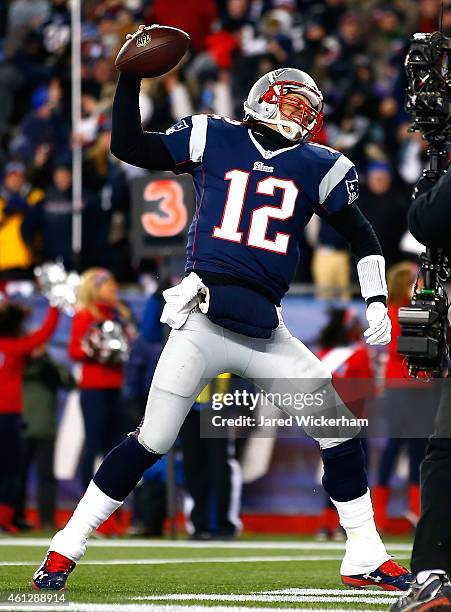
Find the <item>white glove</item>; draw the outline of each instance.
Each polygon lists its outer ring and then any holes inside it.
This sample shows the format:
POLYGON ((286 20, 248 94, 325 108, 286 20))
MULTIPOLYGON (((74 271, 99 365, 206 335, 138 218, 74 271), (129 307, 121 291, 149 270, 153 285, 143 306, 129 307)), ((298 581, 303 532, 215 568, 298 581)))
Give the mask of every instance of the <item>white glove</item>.
POLYGON ((166 303, 159 322, 165 323, 175 329, 180 329, 186 321, 190 312, 197 306, 204 313, 208 312, 209 302, 209 291, 200 278, 195 273, 191 272, 188 276, 183 279, 181 283, 163 292, 163 296, 166 303))
POLYGON ((371 302, 367 308, 366 315, 369 327, 364 333, 364 337, 366 338, 366 343, 370 345, 385 345, 389 343, 391 339, 391 322, 388 316, 388 311, 386 306, 381 302, 371 302))

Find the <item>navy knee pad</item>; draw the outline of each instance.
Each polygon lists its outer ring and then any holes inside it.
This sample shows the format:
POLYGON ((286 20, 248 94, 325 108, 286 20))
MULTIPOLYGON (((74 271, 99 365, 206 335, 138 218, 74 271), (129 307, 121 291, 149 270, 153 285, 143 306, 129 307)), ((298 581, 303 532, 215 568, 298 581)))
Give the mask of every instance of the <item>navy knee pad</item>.
POLYGON ((142 477, 144 471, 156 463, 162 456, 161 454, 153 453, 146 450, 138 441, 135 433, 128 435, 124 440, 107 454, 95 475, 93 479, 96 485, 107 495, 113 499, 119 501, 123 501, 131 492, 136 486, 142 477))
POLYGON ((362 496, 366 493, 368 486, 367 476, 365 468, 365 457, 360 438, 354 438, 332 448, 324 449, 321 452, 324 468, 324 474, 322 479, 322 483, 327 493, 333 500, 343 502, 350 501, 362 496))

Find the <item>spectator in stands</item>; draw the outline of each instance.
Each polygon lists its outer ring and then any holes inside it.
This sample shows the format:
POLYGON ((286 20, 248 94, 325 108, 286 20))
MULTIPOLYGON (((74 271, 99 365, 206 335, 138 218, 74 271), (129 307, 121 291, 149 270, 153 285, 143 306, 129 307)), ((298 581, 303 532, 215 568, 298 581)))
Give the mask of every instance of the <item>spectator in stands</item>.
POLYGON ((362 17, 359 13, 348 11, 340 19, 337 33, 337 47, 330 66, 330 75, 343 87, 344 85, 344 92, 348 90, 349 81, 353 76, 353 71, 349 69, 352 65, 354 57, 363 54, 365 49, 364 31, 362 25, 362 17))
POLYGON ((55 330, 59 319, 58 310, 53 307, 49 307, 45 321, 39 329, 30 334, 25 334, 22 329, 29 312, 26 308, 8 301, 3 295, 0 299, 0 386, 2 391, 0 395, 0 529, 12 533, 17 533, 17 529, 13 524, 14 510, 18 500, 20 481, 20 470, 22 454, 22 441, 21 426, 23 405, 22 396, 22 388, 26 359, 39 347, 47 342, 55 330))
POLYGON ((32 209, 41 203, 44 197, 43 191, 32 187, 26 180, 24 163, 19 162, 11 162, 6 165, 3 183, 0 189, 0 273, 10 278, 21 276, 32 267, 35 260, 33 250, 34 234, 30 231, 26 241, 23 232, 23 224, 32 209))
MULTIPOLYGON (((368 347, 362 340, 363 326, 357 314, 352 308, 331 308, 329 316, 329 321, 320 333, 318 357, 324 362, 331 371, 337 390, 352 412, 359 418, 364 416, 366 400, 373 396, 374 384, 374 374, 368 347)), ((337 512, 329 497, 326 495, 326 503, 320 518, 317 539, 324 541, 330 538, 341 542, 345 539, 343 530, 339 525, 337 512)), ((368 445, 366 439, 362 439, 362 446, 368 459, 368 445)))
POLYGON ((185 29, 189 32, 191 39, 191 48, 195 54, 205 49, 206 39, 210 32, 211 28, 217 17, 216 1, 212 0, 203 0, 201 3, 196 0, 184 0, 184 3, 177 0, 155 0, 152 4, 146 18, 149 23, 159 23, 180 28, 185 29))
POLYGON ((74 264, 72 257, 72 217, 73 213, 72 202, 72 171, 70 160, 61 160, 55 164, 53 172, 53 181, 46 193, 46 197, 43 207, 43 226, 42 230, 44 242, 44 260, 50 260, 61 259, 67 269, 71 269, 74 264))
POLYGON ((14 104, 18 89, 23 83, 23 77, 6 55, 3 45, 0 44, 0 98, 3 102, 0 106, 0 139, 11 132, 11 120, 14 114, 14 104))
POLYGON ((85 200, 84 217, 84 240, 83 251, 84 267, 89 266, 95 263, 116 268, 117 264, 115 245, 123 236, 118 239, 112 235, 112 213, 119 211, 124 214, 128 214, 129 191, 124 172, 120 163, 112 155, 110 150, 111 136, 111 124, 103 119, 99 126, 95 142, 84 151, 83 168, 83 184, 85 200))
POLYGON ((368 166, 366 177, 367 183, 363 186, 357 203, 363 213, 371 223, 380 241, 387 265, 389 267, 402 260, 403 256, 400 250, 399 243, 407 228, 408 197, 395 186, 389 165, 383 161, 373 161, 368 166))
POLYGON ((70 160, 62 160, 56 162, 52 175, 52 182, 46 192, 45 197, 30 213, 24 223, 24 231, 26 235, 33 232, 38 232, 42 235, 43 241, 42 256, 45 261, 54 261, 58 258, 62 260, 66 269, 72 269, 74 265, 72 258, 72 219, 73 215, 72 192, 72 173, 70 160))
MULTIPOLYGON (((339 149, 352 159, 363 177, 367 158, 380 159, 369 152, 377 144, 391 168, 399 170, 401 180, 395 188, 402 192, 404 184, 414 182, 421 160, 417 142, 407 141, 403 124, 409 120, 403 110, 404 81, 402 60, 405 55, 406 36, 412 31, 432 31, 438 24, 439 1, 433 0, 402 0, 394 4, 379 0, 357 3, 353 0, 188 0, 156 0, 152 2, 86 1, 82 5, 82 65, 83 123, 80 138, 85 148, 86 178, 90 175, 94 161, 88 148, 96 144, 98 122, 109 118, 115 81, 114 57, 124 33, 134 31, 136 22, 161 23, 186 29, 191 37, 191 50, 177 69, 162 78, 144 82, 142 101, 144 121, 148 130, 164 130, 183 116, 203 112, 231 115, 235 119, 242 118, 242 104, 251 84, 263 73, 290 62, 311 72, 323 82, 328 129, 322 131, 319 142, 339 149)), ((0 111, 0 163, 6 154, 24 159, 30 183, 45 190, 51 182, 54 160, 67 153, 70 140, 70 17, 67 0, 15 0, 0 6, 0 77, 0 97, 4 103, 0 111)), ((87 181, 85 243, 82 251, 90 256, 82 266, 104 265, 128 279, 133 271, 127 254, 128 194, 116 185, 117 173, 108 171, 103 177, 102 196, 87 181), (110 219, 117 209, 122 212, 121 238, 117 240, 119 223, 110 219), (102 238, 96 241, 89 229, 100 225, 102 238), (108 191, 113 195, 112 209, 98 208, 109 204, 108 191), (116 237, 113 249, 111 241, 112 229, 116 237)), ((393 242, 398 231, 397 210, 391 209, 396 223, 390 225, 393 242)), ((450 27, 451 11, 444 7, 444 28, 450 27)), ((388 252, 389 263, 400 260, 397 251, 393 260, 388 252)))
POLYGON ((323 2, 313 3, 305 8, 307 9, 306 15, 308 18, 315 19, 324 26, 327 36, 336 36, 340 21, 346 13, 348 9, 348 4, 346 0, 324 0, 323 2))
POLYGON ((10 30, 31 28, 30 27, 37 29, 42 25, 49 15, 50 4, 48 0, 13 0, 10 4, 8 21, 8 25, 10 30))
POLYGON ((23 457, 20 484, 21 490, 14 523, 19 527, 25 525, 28 476, 32 465, 35 464, 38 478, 37 503, 39 518, 39 528, 44 529, 51 529, 55 528, 54 516, 57 499, 57 491, 54 473, 54 453, 57 429, 56 414, 58 395, 60 389, 71 389, 75 386, 75 382, 68 367, 53 360, 47 351, 44 345, 34 350, 29 359, 25 368, 23 389, 24 409, 24 424, 23 457))
MULTIPOLYGON (((51 183, 52 179, 51 148, 46 142, 37 146, 32 159, 28 164, 27 169, 27 177, 30 183, 31 183, 36 187, 43 188, 44 192, 51 183)), ((18 150, 20 155, 21 146, 19 145, 18 150)))
POLYGON ((67 127, 61 114, 61 104, 62 92, 61 85, 58 80, 54 79, 49 86, 38 87, 33 93, 31 99, 31 111, 24 119, 20 127, 20 141, 16 149, 27 164, 32 161, 39 146, 45 145, 48 149, 50 160, 66 154, 68 150, 68 140, 67 127))
POLYGON ((318 298, 323 299, 339 298, 347 301, 350 297, 351 267, 349 245, 327 222, 315 217, 313 231, 309 230, 310 243, 315 247, 312 262, 312 274, 315 286, 315 293, 318 298))

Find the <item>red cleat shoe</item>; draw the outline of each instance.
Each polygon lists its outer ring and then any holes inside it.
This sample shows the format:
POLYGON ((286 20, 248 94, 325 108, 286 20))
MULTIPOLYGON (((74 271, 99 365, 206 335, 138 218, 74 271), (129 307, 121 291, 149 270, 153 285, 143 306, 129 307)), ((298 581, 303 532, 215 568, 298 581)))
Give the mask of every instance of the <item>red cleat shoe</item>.
POLYGON ((35 572, 32 579, 32 587, 37 590, 52 590, 59 591, 64 590, 66 581, 70 573, 74 568, 76 564, 75 562, 55 551, 49 551, 40 567, 35 572))
POLYGON ((340 576, 344 585, 354 588, 378 587, 384 590, 399 591, 407 591, 412 585, 415 579, 413 575, 409 571, 392 560, 388 560, 375 570, 362 574, 350 576, 340 576))

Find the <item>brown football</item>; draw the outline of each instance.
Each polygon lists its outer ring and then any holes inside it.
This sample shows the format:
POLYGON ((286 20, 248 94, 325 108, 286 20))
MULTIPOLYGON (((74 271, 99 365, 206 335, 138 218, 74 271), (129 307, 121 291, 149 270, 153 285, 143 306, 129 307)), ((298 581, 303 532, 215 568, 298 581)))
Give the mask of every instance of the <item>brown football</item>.
POLYGON ((118 53, 115 63, 116 68, 123 73, 140 77, 155 77, 166 73, 178 64, 184 55, 188 47, 190 39, 187 33, 177 28, 166 26, 152 25, 133 35, 131 39, 127 40, 118 53))

